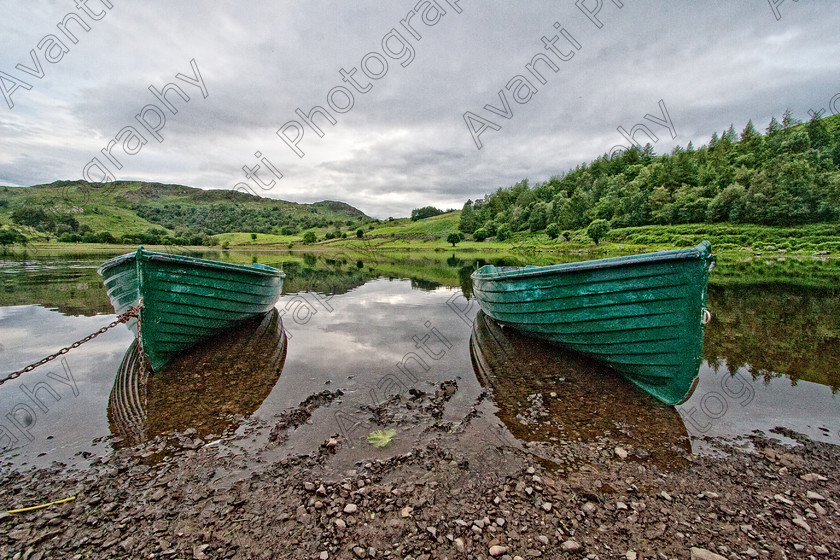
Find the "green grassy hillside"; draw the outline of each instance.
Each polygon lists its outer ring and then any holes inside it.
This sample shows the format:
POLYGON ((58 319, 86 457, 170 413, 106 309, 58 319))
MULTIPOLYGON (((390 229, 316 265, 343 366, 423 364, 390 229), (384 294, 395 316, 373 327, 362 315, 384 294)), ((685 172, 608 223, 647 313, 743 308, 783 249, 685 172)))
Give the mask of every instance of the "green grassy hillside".
POLYGON ((138 182, 120 182, 93 184, 81 181, 59 181, 51 184, 28 187, 0 187, 0 224, 7 233, 13 229, 32 241, 102 242, 192 244, 209 244, 213 242, 212 236, 232 232, 244 232, 293 238, 296 234, 311 228, 331 229, 358 227, 366 224, 372 220, 358 209, 341 202, 331 201, 303 204, 258 197, 245 193, 226 190, 205 190, 179 185, 138 182))

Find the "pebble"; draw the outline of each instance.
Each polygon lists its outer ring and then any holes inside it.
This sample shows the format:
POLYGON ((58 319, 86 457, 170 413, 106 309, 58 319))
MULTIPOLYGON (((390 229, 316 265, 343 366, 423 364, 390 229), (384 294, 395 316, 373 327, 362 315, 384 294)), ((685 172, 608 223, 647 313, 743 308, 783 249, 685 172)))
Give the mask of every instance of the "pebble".
POLYGON ((823 555, 827 555, 829 554, 829 550, 826 546, 820 545, 815 545, 814 547, 814 551, 818 554, 823 555))
POLYGON ((628 457, 628 453, 624 448, 620 446, 616 446, 614 449, 614 453, 620 458, 622 459, 626 459, 628 457))
POLYGON ((430 526, 426 528, 427 532, 429 532, 432 536, 436 538, 437 534, 437 530, 434 526, 430 526))
POLYGON ((810 500, 824 501, 827 499, 826 498, 818 493, 811 491, 807 491, 806 496, 806 498, 810 500))
POLYGON ((561 550, 568 552, 574 552, 578 551, 583 547, 579 543, 573 540, 568 540, 563 542, 561 546, 561 550))
POLYGON ((759 553, 754 549, 750 547, 748 547, 743 553, 752 558, 755 558, 759 556, 759 553))
POLYGON ((328 560, 329 556, 328 552, 326 551, 322 551, 319 556, 319 560, 328 560))
POLYGON ((628 506, 623 502, 620 501, 616 502, 616 509, 619 510, 627 510, 628 508, 628 506))
POLYGON ((596 510, 597 509, 597 505, 595 503, 591 502, 586 502, 582 507, 582 511, 587 514, 589 515, 593 514, 596 510))
POLYGON ((342 519, 339 518, 334 521, 334 523, 338 528, 342 529, 346 529, 346 522, 342 519))
POLYGON ((826 477, 817 473, 808 473, 800 476, 800 480, 801 479, 808 482, 823 482, 828 480, 826 477))
POLYGON ((538 539, 542 544, 547 545, 548 545, 549 541, 548 537, 544 535, 540 535, 539 534, 538 539))
POLYGON ((812 506, 816 513, 820 515, 824 515, 827 513, 824 507, 822 506, 818 503, 813 503, 812 506))
POLYGON ((505 546, 498 545, 494 545, 489 548, 489 554, 493 557, 501 556, 507 552, 508 548, 505 546))
POLYGON ((801 517, 798 517, 798 516, 793 518, 792 522, 796 525, 804 529, 809 532, 811 532, 811 529, 807 522, 801 517))
POLYGON ((544 502, 541 507, 546 512, 550 512, 552 508, 552 504, 549 502, 544 502))
POLYGON ((454 544, 455 548, 461 553, 464 553, 465 549, 465 545, 463 539, 459 537, 454 539, 454 544))
POLYGON ((637 553, 634 551, 630 550, 625 553, 625 556, 626 560, 637 560, 637 553))
POLYGON ((775 500, 790 506, 794 506, 794 502, 780 494, 775 494, 774 497, 775 500))
POLYGON ((354 554, 359 558, 365 558, 367 555, 367 551, 363 548, 359 546, 354 546, 353 549, 354 554))
POLYGON ((721 555, 712 552, 706 549, 701 548, 697 547, 690 548, 691 560, 728 560, 727 558, 721 555))
POLYGON ((351 514, 356 513, 358 509, 356 505, 351 503, 349 503, 343 509, 344 513, 351 514))

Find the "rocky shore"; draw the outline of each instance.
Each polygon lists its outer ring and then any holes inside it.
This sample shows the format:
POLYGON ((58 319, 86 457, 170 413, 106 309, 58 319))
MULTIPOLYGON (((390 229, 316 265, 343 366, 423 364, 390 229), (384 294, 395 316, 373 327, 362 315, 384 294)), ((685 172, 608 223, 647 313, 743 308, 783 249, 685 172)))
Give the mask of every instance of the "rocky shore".
POLYGON ((799 444, 789 447, 760 434, 737 442, 712 440, 705 443, 715 452, 699 456, 683 450, 680 465, 663 468, 652 461, 650 451, 607 434, 592 440, 513 445, 475 443, 482 435, 473 419, 487 414, 476 407, 460 422, 444 421, 443 409, 456 388, 442 383, 434 394, 418 392, 393 398, 368 414, 386 426, 422 428, 421 435, 412 439, 408 449, 342 464, 352 444, 337 434, 308 454, 269 455, 284 450, 287 433, 296 429, 317 406, 329 407, 338 394, 323 393, 273 425, 253 426, 247 434, 200 439, 190 432, 168 437, 181 451, 165 455, 159 438, 135 448, 120 449, 82 471, 68 472, 62 465, 20 473, 6 470, 0 479, 0 557, 18 560, 148 558, 191 559, 341 559, 384 558, 421 560, 470 558, 693 559, 840 559, 840 449, 779 430, 799 444), (72 497, 74 501, 13 515, 5 511, 72 497), (249 452, 233 444, 242 439, 263 442, 249 452))

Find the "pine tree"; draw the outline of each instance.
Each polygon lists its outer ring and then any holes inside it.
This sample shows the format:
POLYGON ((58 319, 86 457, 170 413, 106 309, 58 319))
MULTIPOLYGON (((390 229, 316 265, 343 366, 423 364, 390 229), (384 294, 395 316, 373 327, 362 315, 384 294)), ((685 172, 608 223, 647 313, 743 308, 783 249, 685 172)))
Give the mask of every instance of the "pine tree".
POLYGON ((742 131, 740 140, 743 142, 748 143, 759 135, 754 126, 752 120, 749 120, 747 124, 742 131))
POLYGON ((469 200, 463 206, 459 224, 459 230, 465 233, 472 234, 477 227, 475 213, 473 209, 473 204, 471 200, 469 200))
POLYGON ((738 142, 738 136, 733 124, 731 124, 728 130, 724 133, 723 138, 727 140, 732 143, 738 142))
POLYGON ((802 122, 794 118, 790 109, 786 109, 786 110, 783 116, 782 125, 783 129, 788 129, 800 124, 802 124, 802 122))
POLYGON ((826 147, 830 145, 831 138, 819 114, 815 112, 808 124, 806 129, 813 147, 819 149, 826 147))
POLYGON ((772 135, 782 130, 782 126, 776 119, 773 115, 769 124, 766 130, 767 135, 772 135))

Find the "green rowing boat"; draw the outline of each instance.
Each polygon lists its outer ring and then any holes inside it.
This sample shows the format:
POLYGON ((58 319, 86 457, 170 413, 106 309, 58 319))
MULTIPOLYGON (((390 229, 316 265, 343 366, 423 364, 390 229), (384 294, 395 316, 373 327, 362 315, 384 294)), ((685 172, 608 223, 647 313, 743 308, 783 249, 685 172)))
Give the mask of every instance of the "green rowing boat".
POLYGON ((178 255, 153 252, 140 247, 136 251, 108 260, 98 269, 116 313, 121 314, 133 307, 139 307, 139 329, 137 319, 131 319, 127 325, 138 337, 140 344, 152 370, 157 370, 166 364, 175 354, 207 338, 254 316, 270 311, 280 296, 285 273, 263 264, 242 265, 226 263, 178 255))
POLYGON ((690 396, 697 379, 701 358, 705 320, 709 315, 705 307, 709 271, 715 261, 709 241, 704 241, 693 248, 546 266, 507 267, 483 266, 472 274, 474 295, 485 313, 499 323, 592 357, 610 366, 632 382, 667 404, 678 404, 690 396))

